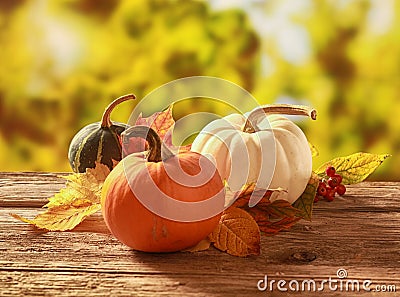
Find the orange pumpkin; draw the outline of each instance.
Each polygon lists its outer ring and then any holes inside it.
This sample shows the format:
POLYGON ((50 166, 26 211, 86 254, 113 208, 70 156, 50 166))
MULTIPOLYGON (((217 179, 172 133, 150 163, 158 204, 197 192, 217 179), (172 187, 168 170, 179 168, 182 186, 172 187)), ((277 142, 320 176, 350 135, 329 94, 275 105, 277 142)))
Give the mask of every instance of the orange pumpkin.
POLYGON ((127 129, 124 133, 124 140, 130 137, 138 137, 146 139, 149 144, 150 152, 147 158, 145 153, 137 153, 126 156, 111 172, 103 185, 101 202, 103 216, 108 227, 113 235, 120 241, 133 249, 148 252, 169 252, 181 250, 195 245, 210 234, 218 224, 224 205, 225 195, 223 182, 214 164, 201 154, 193 152, 184 152, 173 155, 161 142, 157 134, 150 128, 143 126, 137 126, 127 129))

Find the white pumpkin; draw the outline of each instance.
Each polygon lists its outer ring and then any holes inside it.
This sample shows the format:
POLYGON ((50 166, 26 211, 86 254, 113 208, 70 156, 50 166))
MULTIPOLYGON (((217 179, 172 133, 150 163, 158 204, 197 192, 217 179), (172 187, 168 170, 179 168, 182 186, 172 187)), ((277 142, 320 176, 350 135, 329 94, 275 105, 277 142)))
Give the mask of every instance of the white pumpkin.
POLYGON ((312 173, 312 156, 308 141, 302 130, 296 124, 284 117, 276 114, 307 115, 314 119, 316 118, 316 111, 307 107, 280 104, 259 107, 246 115, 232 114, 220 119, 215 120, 207 125, 194 140, 191 150, 207 156, 214 162, 222 178, 226 180, 230 189, 234 191, 240 190, 245 184, 256 183, 256 188, 269 189, 283 189, 271 197, 271 201, 278 199, 283 199, 293 203, 303 193, 312 173))

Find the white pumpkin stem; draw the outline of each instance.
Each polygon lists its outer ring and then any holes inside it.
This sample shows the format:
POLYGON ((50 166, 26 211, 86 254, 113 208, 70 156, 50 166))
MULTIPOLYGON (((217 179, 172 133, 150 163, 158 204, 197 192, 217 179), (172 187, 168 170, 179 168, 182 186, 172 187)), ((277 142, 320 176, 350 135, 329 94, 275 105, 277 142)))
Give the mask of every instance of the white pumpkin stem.
POLYGON ((114 108, 121 103, 128 100, 133 99, 131 100, 136 99, 135 95, 131 94, 127 94, 120 97, 119 97, 110 103, 106 108, 102 116, 101 125, 101 127, 106 128, 106 127, 109 128, 112 124, 111 120, 110 119, 110 115, 114 108))
POLYGON ((272 105, 264 105, 254 110, 249 114, 243 129, 243 131, 249 133, 253 133, 258 130, 254 127, 253 128, 252 122, 254 123, 253 119, 261 114, 269 115, 273 114, 296 115, 307 116, 311 118, 312 120, 316 120, 317 113, 315 109, 307 106, 298 105, 284 104, 274 104, 272 105))
POLYGON ((123 132, 124 138, 123 136, 124 145, 129 145, 129 138, 136 137, 144 139, 148 142, 149 147, 150 151, 147 160, 150 162, 158 162, 166 160, 174 155, 165 144, 161 140, 157 133, 151 128, 147 126, 141 125, 136 125, 138 126, 133 126, 129 128, 123 132))

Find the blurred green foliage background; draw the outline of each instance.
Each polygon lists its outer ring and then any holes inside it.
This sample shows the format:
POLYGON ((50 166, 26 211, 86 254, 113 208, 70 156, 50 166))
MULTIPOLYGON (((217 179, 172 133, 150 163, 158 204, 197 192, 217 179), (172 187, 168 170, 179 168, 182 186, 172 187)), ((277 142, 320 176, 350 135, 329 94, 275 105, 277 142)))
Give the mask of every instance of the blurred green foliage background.
MULTIPOLYGON (((35 0, 1 0, 0 7, 0 170, 70 171, 67 159, 68 145, 74 134, 85 125, 99 120, 105 106, 114 98, 127 93, 134 93, 140 99, 155 88, 176 78, 198 75, 216 76, 236 83, 252 93, 261 104, 279 102, 313 105, 318 111, 318 121, 305 120, 298 123, 321 154, 315 159, 315 167, 332 158, 360 151, 376 153, 389 153, 393 155, 372 178, 382 180, 400 180, 400 157, 397 153, 400 148, 400 0, 295 0, 234 1, 212 0, 206 2, 194 1, 63 0, 57 1, 35 0)), ((131 102, 119 106, 112 115, 113 120, 126 122, 135 104, 131 102)), ((177 118, 185 113, 196 111, 197 105, 189 103, 176 109, 177 118)), ((210 105, 208 110, 223 113, 223 107, 210 105)))

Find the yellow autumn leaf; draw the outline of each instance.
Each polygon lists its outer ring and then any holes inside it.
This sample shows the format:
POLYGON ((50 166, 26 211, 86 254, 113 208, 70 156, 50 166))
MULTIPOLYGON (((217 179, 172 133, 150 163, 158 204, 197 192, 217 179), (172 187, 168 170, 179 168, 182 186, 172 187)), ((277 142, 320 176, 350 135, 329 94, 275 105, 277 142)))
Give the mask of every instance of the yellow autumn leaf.
POLYGON ((325 171, 327 167, 331 166, 335 167, 337 173, 341 175, 343 179, 343 184, 354 184, 359 183, 363 181, 379 167, 386 158, 391 156, 388 154, 377 154, 363 153, 361 152, 350 155, 346 157, 342 157, 336 158, 324 164, 317 169, 316 172, 320 177, 326 177, 325 171))
POLYGON ((43 207, 47 207, 46 211, 38 215, 32 219, 28 219, 15 214, 10 214, 15 218, 19 220, 33 225, 39 228, 51 231, 60 231, 71 230, 84 220, 88 216, 96 212, 101 209, 100 198, 101 200, 101 189, 105 179, 110 172, 107 166, 96 162, 96 168, 87 169, 85 173, 75 173, 65 177, 67 180, 66 187, 62 189, 52 197, 49 198, 49 202, 43 207))
POLYGON ((33 225, 39 228, 44 229, 50 231, 61 231, 72 230, 88 216, 96 212, 101 209, 101 204, 93 204, 89 205, 85 204, 80 206, 62 205, 53 207, 38 215, 34 219, 30 220, 20 216, 16 214, 10 214, 15 218, 22 221, 33 225))
POLYGON ((209 236, 210 240, 217 249, 224 251, 231 255, 243 257, 251 255, 260 255, 260 231, 256 222, 250 214, 243 210, 235 207, 230 207, 222 214, 219 225, 216 228, 209 236))
POLYGON ((56 206, 64 205, 68 205, 72 204, 76 200, 82 200, 82 199, 90 201, 93 203, 100 203, 101 188, 106 178, 110 172, 108 166, 96 162, 96 168, 88 168, 85 173, 75 173, 67 176, 63 176, 67 181, 66 187, 60 190, 60 192, 49 198, 49 202, 43 206, 50 208, 56 206))

